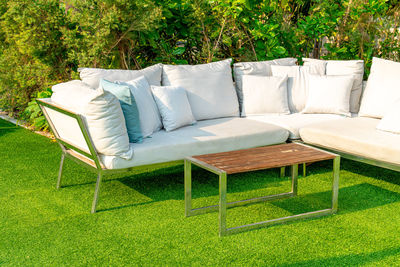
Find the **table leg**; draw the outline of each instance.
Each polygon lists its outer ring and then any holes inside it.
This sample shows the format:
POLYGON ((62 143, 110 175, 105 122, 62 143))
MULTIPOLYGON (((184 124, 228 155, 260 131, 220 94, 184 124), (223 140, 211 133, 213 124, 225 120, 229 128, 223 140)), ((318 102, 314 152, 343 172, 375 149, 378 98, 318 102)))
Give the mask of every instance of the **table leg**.
POLYGON ((186 217, 190 216, 190 213, 192 209, 192 202, 191 204, 192 198, 192 188, 191 162, 187 160, 185 160, 184 163, 184 177, 185 197, 185 215, 186 217))
POLYGON ((297 195, 298 179, 298 164, 296 164, 291 166, 292 185, 292 190, 293 196, 295 196, 297 195))
POLYGON ((226 235, 227 230, 226 229, 227 206, 227 173, 223 172, 219 174, 219 195, 220 199, 219 200, 219 235, 222 236, 226 235))
POLYGON ((333 161, 333 178, 332 197, 332 213, 336 213, 338 209, 338 194, 339 182, 340 164, 340 156, 337 156, 333 161))
POLYGON ((285 177, 285 167, 281 167, 280 170, 280 176, 281 178, 285 177))

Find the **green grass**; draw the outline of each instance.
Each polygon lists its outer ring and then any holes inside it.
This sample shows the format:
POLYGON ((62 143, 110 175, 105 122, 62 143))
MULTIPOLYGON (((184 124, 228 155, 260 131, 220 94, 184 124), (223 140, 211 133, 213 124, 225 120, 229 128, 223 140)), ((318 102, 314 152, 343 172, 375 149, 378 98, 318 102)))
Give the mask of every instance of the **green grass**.
MULTIPOLYGON (((0 120, 0 265, 14 266, 161 265, 237 265, 323 266, 340 265, 394 266, 400 262, 400 173, 349 161, 343 160, 340 180, 339 203, 339 214, 274 226, 222 238, 218 237, 217 213, 184 218, 183 167, 170 165, 158 170, 139 170, 135 173, 106 177, 102 185, 98 213, 90 215, 90 207, 94 191, 95 175, 71 161, 66 161, 64 187, 59 190, 54 189, 61 152, 58 145, 48 139, 0 120)), ((310 165, 308 177, 299 177, 299 197, 231 209, 228 213, 228 226, 254 222, 276 217, 330 207, 331 162, 323 162, 310 165)), ((231 176, 228 183, 229 201, 288 191, 290 186, 289 177, 280 179, 278 169, 231 176)), ((216 204, 218 190, 216 177, 204 171, 194 169, 193 193, 195 206, 216 204)))

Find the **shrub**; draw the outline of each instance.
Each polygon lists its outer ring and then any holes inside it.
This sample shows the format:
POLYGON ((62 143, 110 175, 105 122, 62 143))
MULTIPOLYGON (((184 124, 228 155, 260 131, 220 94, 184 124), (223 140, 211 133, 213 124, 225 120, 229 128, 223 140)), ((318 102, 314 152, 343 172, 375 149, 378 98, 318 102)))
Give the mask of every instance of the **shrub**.
POLYGON ((139 69, 158 62, 177 64, 193 64, 204 63, 230 57, 237 61, 263 60, 289 56, 300 58, 304 56, 329 59, 364 59, 368 68, 374 55, 400 61, 400 0, 316 0, 310 1, 298 0, 272 1, 250 0, 109 0, 10 0, 0 2, 0 108, 18 116, 29 115, 33 123, 41 129, 43 120, 32 99, 42 94, 49 95, 51 85, 78 77, 77 71, 78 67, 91 67, 139 69), (21 113, 27 107, 27 113, 21 113))

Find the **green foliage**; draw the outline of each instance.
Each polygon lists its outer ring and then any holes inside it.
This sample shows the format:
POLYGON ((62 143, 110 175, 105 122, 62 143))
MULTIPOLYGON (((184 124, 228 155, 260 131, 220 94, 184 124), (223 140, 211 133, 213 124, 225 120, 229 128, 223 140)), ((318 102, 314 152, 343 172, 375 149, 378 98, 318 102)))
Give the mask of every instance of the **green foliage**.
POLYGON ((55 0, 39 0, 35 1, 25 0, 9 1, 5 5, 3 1, 0 10, 2 13, 0 21, 0 37, 2 40, 0 63, 0 109, 12 112, 18 112, 23 110, 26 106, 35 92, 43 88, 62 80, 69 78, 68 71, 68 62, 65 57, 65 49, 62 42, 62 34, 60 30, 64 26, 65 16, 63 10, 59 5, 59 2, 55 0))
MULTIPOLYGON (((198 64, 229 58, 239 61, 265 60, 289 56, 334 59, 365 59, 367 74, 373 55, 400 61, 400 0, 282 0, 219 0, 70 0, 11 0, 0 2, 0 108, 19 116, 37 94, 52 85, 60 82, 78 78, 77 68, 84 67, 139 69, 158 62, 173 64, 198 64)), ((41 127, 37 116, 33 116, 34 123, 41 127)), ((27 110, 33 111, 33 103, 27 110)))
POLYGON ((67 10, 67 23, 68 27, 64 30, 64 43, 68 50, 68 58, 73 61, 75 67, 80 66, 85 66, 128 69, 131 68, 141 68, 137 61, 137 56, 140 56, 140 32, 154 30, 161 15, 160 8, 155 5, 152 1, 148 0, 133 1, 129 0, 104 1, 90 0, 85 1, 77 0, 72 1, 68 1, 70 6, 67 10))
POLYGON ((48 124, 39 106, 36 101, 37 98, 46 98, 51 97, 52 93, 51 89, 47 89, 47 90, 39 92, 37 94, 36 98, 32 99, 33 100, 29 102, 27 107, 24 111, 24 116, 26 116, 32 124, 32 125, 35 129, 36 130, 48 130, 48 124))

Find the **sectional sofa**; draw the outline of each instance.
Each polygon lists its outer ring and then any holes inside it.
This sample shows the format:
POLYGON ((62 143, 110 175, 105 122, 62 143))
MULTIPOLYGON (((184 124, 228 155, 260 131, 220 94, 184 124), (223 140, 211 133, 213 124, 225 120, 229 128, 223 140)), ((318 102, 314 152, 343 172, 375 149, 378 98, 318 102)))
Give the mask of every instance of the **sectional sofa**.
POLYGON ((295 58, 286 58, 268 61, 234 63, 232 71, 230 59, 203 65, 165 65, 159 64, 140 70, 112 70, 85 68, 79 70, 81 79, 53 86, 52 98, 37 100, 62 150, 62 154, 57 187, 61 185, 63 165, 65 157, 75 160, 98 174, 91 212, 95 212, 102 178, 104 174, 120 171, 128 171, 139 166, 155 165, 166 162, 179 161, 188 156, 277 144, 295 140, 337 152, 345 157, 400 171, 400 110, 400 92, 399 83, 400 63, 374 58, 369 81, 363 84, 364 64, 362 60, 331 61, 304 59, 304 66, 298 66, 295 58))

